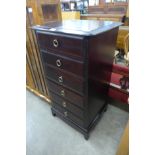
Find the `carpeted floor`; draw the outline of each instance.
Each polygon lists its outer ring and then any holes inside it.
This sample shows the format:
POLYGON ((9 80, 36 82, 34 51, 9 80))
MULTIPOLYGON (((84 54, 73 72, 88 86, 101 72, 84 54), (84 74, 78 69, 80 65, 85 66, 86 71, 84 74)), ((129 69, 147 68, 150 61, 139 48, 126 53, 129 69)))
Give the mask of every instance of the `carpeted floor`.
POLYGON ((103 116, 94 129, 90 134, 90 137, 88 141, 85 140, 82 134, 77 131, 63 122, 63 121, 56 117, 53 117, 51 113, 50 105, 38 97, 31 93, 32 92, 27 91, 27 111, 26 130, 27 140, 26 144, 27 150, 27 155, 115 155, 122 134, 126 124, 128 120, 128 112, 122 110, 111 105, 109 105, 107 112, 103 116))

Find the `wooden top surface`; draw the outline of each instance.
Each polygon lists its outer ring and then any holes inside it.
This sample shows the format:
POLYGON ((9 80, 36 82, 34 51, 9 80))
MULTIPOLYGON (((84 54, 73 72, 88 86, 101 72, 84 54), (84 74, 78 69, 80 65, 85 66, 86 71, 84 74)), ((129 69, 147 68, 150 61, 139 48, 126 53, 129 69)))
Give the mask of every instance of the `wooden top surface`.
POLYGON ((107 21, 89 20, 64 20, 60 22, 51 22, 47 24, 40 26, 42 25, 38 25, 31 27, 34 29, 38 31, 44 31, 54 33, 58 33, 71 34, 75 35, 90 36, 99 34, 107 31, 120 26, 123 24, 119 22, 107 21))

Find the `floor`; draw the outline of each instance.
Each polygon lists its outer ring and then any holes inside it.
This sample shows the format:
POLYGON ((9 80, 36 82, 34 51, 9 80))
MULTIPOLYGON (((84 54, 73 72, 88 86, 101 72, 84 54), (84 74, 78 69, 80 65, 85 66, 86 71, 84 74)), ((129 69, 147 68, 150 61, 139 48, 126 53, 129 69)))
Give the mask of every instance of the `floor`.
POLYGON ((27 155, 115 155, 122 134, 129 117, 128 112, 115 107, 116 106, 109 105, 107 112, 103 116, 92 132, 91 132, 89 140, 87 142, 84 138, 83 135, 68 125, 58 118, 52 116, 51 112, 50 105, 32 93, 27 90, 26 98, 27 97, 27 110, 26 130, 27 140, 26 145, 27 151, 27 155))

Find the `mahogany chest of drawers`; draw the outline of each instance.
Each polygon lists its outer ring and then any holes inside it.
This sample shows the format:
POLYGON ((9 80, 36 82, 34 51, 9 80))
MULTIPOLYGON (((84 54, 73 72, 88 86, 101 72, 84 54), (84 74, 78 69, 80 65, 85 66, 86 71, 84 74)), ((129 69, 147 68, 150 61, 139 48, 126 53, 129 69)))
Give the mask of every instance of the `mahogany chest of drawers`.
POLYGON ((66 21, 50 23, 40 26, 34 26, 33 28, 36 34, 44 69, 46 80, 51 98, 52 102, 52 112, 53 116, 57 116, 73 127, 79 131, 84 134, 85 139, 88 139, 90 129, 92 128, 100 117, 102 112, 106 110, 107 104, 106 100, 108 87, 106 85, 100 84, 104 76, 104 72, 106 72, 106 79, 110 81, 111 72, 116 41, 118 31, 118 27, 122 24, 117 22, 88 20, 68 20, 66 21))

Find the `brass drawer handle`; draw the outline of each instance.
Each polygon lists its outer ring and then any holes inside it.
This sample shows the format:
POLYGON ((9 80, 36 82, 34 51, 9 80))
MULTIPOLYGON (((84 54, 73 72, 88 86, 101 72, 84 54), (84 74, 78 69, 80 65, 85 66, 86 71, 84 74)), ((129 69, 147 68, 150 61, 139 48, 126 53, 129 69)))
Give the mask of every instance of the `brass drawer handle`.
POLYGON ((65 96, 65 91, 63 90, 61 90, 61 96, 65 96))
POLYGON ((65 101, 62 102, 63 107, 66 107, 67 106, 65 101))
POLYGON ((60 60, 61 59, 57 59, 56 62, 56 64, 59 68, 62 64, 60 60))
POLYGON ((53 45, 54 47, 58 47, 59 45, 58 40, 56 39, 53 40, 53 45))
POLYGON ((67 111, 64 112, 65 117, 69 116, 68 115, 67 111))
POLYGON ((63 83, 63 77, 61 75, 58 79, 59 82, 62 83, 63 83))

